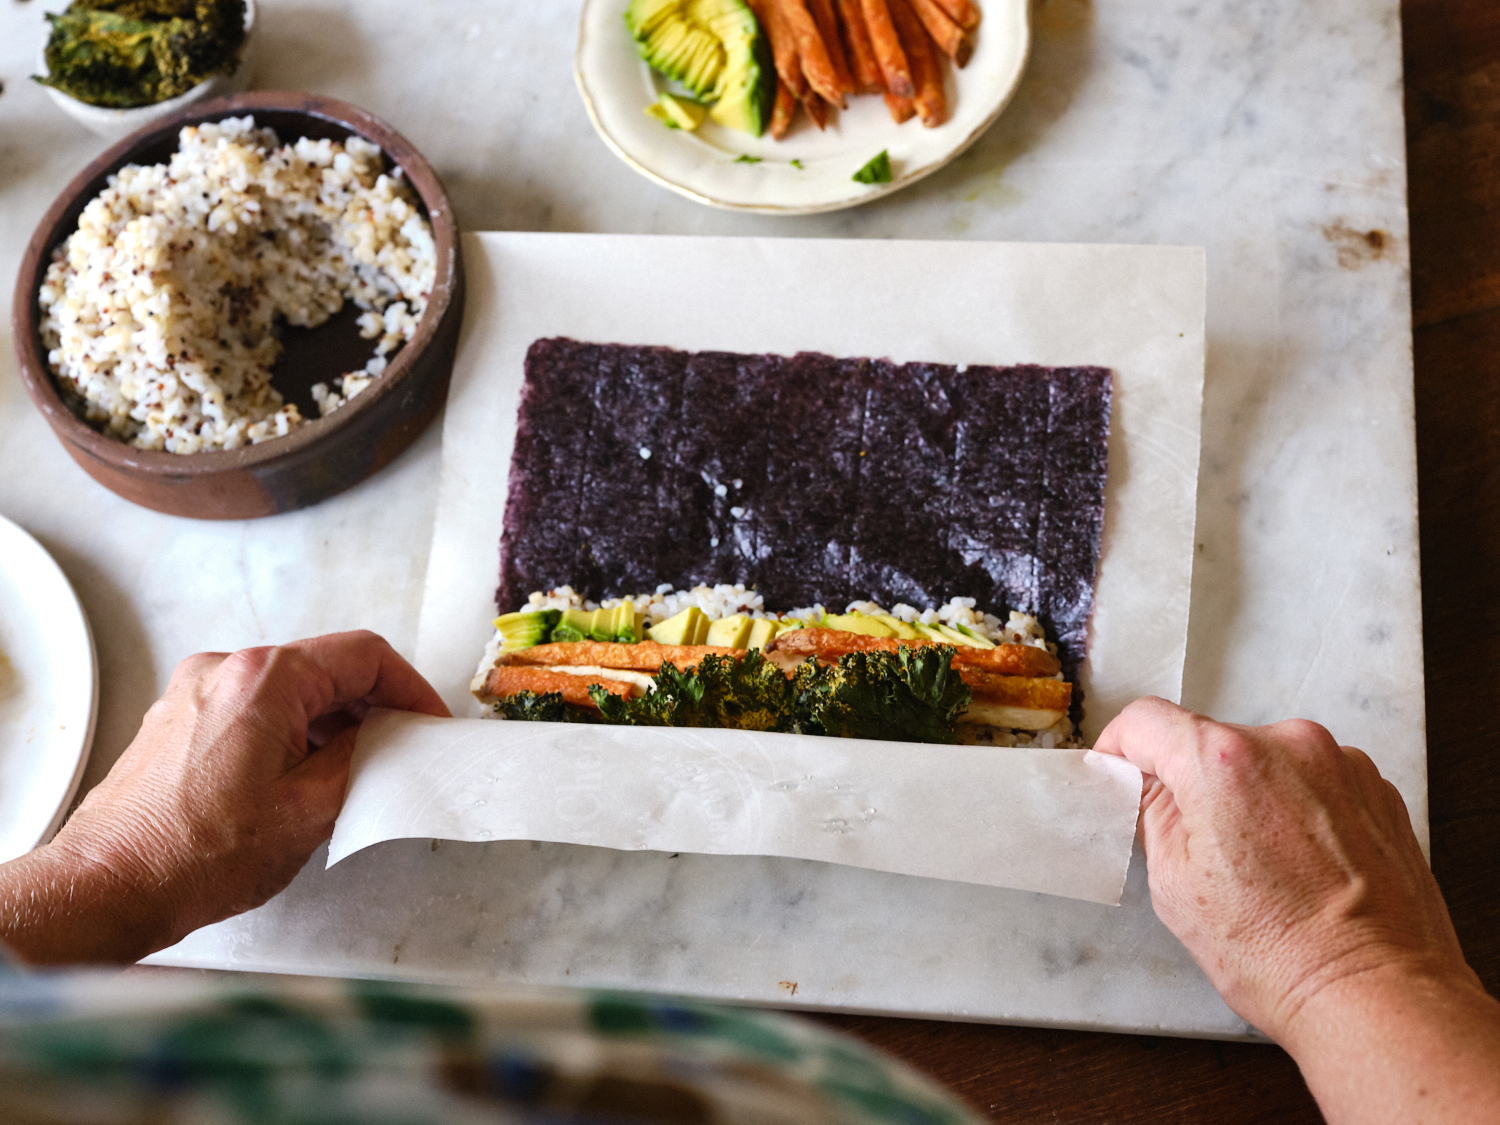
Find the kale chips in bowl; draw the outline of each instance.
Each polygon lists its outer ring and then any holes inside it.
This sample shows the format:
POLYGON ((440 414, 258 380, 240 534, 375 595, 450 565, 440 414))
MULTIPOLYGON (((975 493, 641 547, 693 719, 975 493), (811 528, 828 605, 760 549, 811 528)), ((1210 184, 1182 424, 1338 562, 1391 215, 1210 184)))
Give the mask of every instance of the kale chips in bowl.
POLYGON ((63 13, 47 15, 51 31, 38 59, 38 79, 56 104, 95 134, 115 141, 161 118, 200 101, 242 92, 249 87, 253 70, 256 23, 256 0, 74 0, 63 13))

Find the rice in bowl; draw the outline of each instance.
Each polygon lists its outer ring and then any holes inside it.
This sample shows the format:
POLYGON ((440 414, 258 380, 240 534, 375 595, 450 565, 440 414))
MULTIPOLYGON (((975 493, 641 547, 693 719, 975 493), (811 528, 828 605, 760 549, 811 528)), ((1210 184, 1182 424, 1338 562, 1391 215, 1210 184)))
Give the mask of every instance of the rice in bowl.
POLYGON ((41 334, 58 387, 85 419, 108 436, 142 448, 181 453, 230 449, 284 435, 303 422, 301 412, 271 385, 271 368, 280 353, 279 323, 315 328, 352 300, 361 309, 360 332, 377 343, 367 365, 312 388, 321 415, 330 413, 378 379, 393 351, 414 336, 437 276, 433 233, 399 167, 386 172, 380 147, 358 137, 281 144, 275 133, 244 116, 182 129, 178 150, 167 164, 124 166, 84 209, 75 232, 56 249, 40 290, 41 334))

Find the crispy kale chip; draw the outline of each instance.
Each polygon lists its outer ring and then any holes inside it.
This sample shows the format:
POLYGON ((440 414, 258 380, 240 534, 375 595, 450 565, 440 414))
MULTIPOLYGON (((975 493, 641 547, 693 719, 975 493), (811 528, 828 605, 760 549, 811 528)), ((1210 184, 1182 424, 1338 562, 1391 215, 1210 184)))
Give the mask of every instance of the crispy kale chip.
POLYGON ((650 726, 713 727, 786 732, 794 730, 798 721, 795 685, 775 665, 765 660, 759 651, 749 651, 743 658, 707 656, 685 673, 669 662, 663 664, 656 678, 654 690, 640 699, 626 700, 593 688, 590 693, 606 722, 650 726))
POLYGON ((955 649, 949 645, 902 647, 895 652, 855 652, 841 657, 835 665, 803 664, 795 679, 804 731, 835 736, 917 742, 951 743, 956 740, 955 722, 967 709, 973 695, 952 666, 955 649))
POLYGON ((38 80, 82 101, 119 109, 152 104, 180 95, 214 73, 235 71, 244 37, 245 0, 75 0, 64 13, 47 15, 52 27, 45 54, 49 75, 38 80))
POLYGON ((560 692, 539 693, 530 691, 523 691, 498 700, 494 705, 494 712, 503 719, 548 722, 591 722, 591 718, 584 709, 568 705, 560 692))

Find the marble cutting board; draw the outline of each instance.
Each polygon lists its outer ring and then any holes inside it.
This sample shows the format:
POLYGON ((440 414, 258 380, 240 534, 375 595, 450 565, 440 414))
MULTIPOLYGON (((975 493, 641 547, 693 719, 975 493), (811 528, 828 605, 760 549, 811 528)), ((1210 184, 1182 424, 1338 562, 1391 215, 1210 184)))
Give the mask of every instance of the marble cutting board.
MULTIPOLYGON (((1399 10, 1396 0, 1253 0, 1231 6, 1036 0, 1032 59, 1011 108, 962 159, 881 205, 798 221, 727 215, 680 200, 629 171, 596 138, 571 83, 578 4, 498 5, 488 0, 435 0, 416 24, 400 0, 264 1, 258 87, 313 90, 366 106, 415 140, 444 178, 464 228, 733 235, 1152 243, 1207 247, 1208 357, 1193 594, 1183 701, 1225 719, 1255 723, 1300 713, 1368 751, 1402 792, 1425 839, 1426 789, 1399 10)), ((365 939, 301 881, 217 950, 226 967, 261 944, 287 965, 379 966, 397 976, 450 950, 480 950, 498 977, 565 983, 592 979, 833 1007, 864 983, 879 987, 882 1011, 1204 1035, 1244 1032, 1151 913, 1138 860, 1118 911, 1040 900, 957 905, 934 883, 857 936, 887 943, 886 958, 865 971, 791 952, 834 945, 843 920, 891 890, 875 873, 832 889, 794 861, 729 860, 705 905, 737 928, 728 948, 707 948, 675 890, 706 879, 689 856, 650 867, 591 852, 561 881, 549 845, 470 845, 470 863, 503 872, 494 900, 475 901, 458 881, 423 878, 430 842, 386 844, 346 863, 349 894, 399 922, 429 910, 456 920, 446 929, 409 927, 391 944, 365 939), (1028 927, 1000 924, 956 945, 935 919, 979 911, 1027 910, 1028 927), (605 903, 566 934, 556 925, 603 886, 605 903), (757 982, 754 991, 737 988, 731 970, 757 982)), ((438 464, 436 430, 380 477, 311 511, 248 524, 196 525, 136 509, 93 485, 68 459, 25 399, 8 346, 0 347, 0 511, 36 534, 67 572, 97 630, 102 680, 99 731, 85 786, 103 776, 182 656, 339 628, 371 626, 411 654, 426 558, 392 546, 428 540, 438 464)), ((26 81, 43 34, 34 4, 0 9, 0 123, 9 155, 0 186, 0 275, 12 277, 31 229, 57 191, 101 146, 26 81)))

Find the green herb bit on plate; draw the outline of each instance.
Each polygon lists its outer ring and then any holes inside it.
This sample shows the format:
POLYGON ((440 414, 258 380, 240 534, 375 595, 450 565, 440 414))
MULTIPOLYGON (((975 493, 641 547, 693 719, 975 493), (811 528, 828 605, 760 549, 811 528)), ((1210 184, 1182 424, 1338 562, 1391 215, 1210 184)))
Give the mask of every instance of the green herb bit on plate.
POLYGON ((736 158, 735 163, 752 164, 756 164, 761 162, 762 158, 745 154, 741 154, 736 158))
MULTIPOLYGON (((706 116, 718 123, 759 137, 769 120, 775 96, 775 73, 767 40, 749 7, 741 0, 631 0, 623 18, 642 59, 667 78, 679 84, 707 106, 706 116)), ((678 128, 695 128, 683 125, 664 104, 658 113, 653 105, 645 112, 678 128)))
POLYGON ((130 108, 154 104, 179 96, 214 74, 235 72, 244 38, 245 0, 74 0, 62 14, 46 14, 52 28, 44 55, 49 74, 36 80, 80 101, 101 107, 130 108))
POLYGON ((852 179, 856 182, 867 184, 888 183, 892 181, 892 171, 887 150, 882 150, 853 175, 852 179))
POLYGON ((789 163, 793 167, 799 170, 803 170, 804 166, 800 160, 800 159, 793 158, 789 163))

